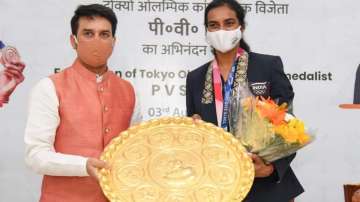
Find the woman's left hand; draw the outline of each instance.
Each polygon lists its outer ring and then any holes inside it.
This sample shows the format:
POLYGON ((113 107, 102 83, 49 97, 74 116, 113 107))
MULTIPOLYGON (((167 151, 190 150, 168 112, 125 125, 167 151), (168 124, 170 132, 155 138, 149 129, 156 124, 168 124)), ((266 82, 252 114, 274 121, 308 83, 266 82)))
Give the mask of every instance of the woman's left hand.
POLYGON ((250 154, 250 156, 252 159, 254 164, 255 172, 255 177, 261 178, 270 176, 274 171, 274 166, 272 164, 268 164, 268 165, 264 163, 264 162, 258 155, 254 154, 250 154))

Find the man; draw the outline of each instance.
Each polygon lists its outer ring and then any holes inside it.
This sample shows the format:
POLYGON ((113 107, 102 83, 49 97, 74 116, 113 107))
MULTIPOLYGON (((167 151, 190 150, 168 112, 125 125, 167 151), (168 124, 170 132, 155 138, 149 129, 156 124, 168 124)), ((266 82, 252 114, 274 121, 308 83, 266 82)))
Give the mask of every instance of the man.
POLYGON ((44 175, 40 200, 42 202, 103 202, 107 201, 97 181, 96 169, 108 167, 106 163, 98 159, 105 146, 122 131, 127 129, 131 123, 139 122, 141 118, 139 104, 136 100, 134 91, 131 84, 119 78, 113 73, 108 70, 107 61, 112 53, 115 42, 115 35, 117 20, 113 11, 107 7, 97 4, 79 6, 76 11, 71 21, 72 34, 70 38, 71 44, 77 53, 77 57, 72 65, 61 72, 44 79, 37 84, 31 93, 28 120, 25 133, 26 155, 25 159, 28 166, 37 173, 44 175))

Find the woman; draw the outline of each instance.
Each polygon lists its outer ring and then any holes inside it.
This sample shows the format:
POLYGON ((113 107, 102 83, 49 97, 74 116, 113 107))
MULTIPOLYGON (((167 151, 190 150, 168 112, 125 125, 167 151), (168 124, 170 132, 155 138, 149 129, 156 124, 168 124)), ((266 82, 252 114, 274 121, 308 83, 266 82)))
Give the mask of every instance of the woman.
MULTIPOLYGON (((242 34, 245 28, 245 10, 234 0, 214 0, 208 6, 205 11, 206 38, 208 42, 214 50, 215 59, 201 66, 188 74, 186 86, 186 94, 187 114, 192 117, 201 119, 205 121, 213 123, 228 131, 228 108, 229 98, 232 92, 241 83, 248 82, 250 89, 254 94, 259 96, 270 97, 277 100, 281 103, 285 102, 290 104, 294 96, 292 87, 283 70, 283 66, 280 57, 260 54, 250 52, 250 48, 242 38, 242 34)), ((293 172, 290 166, 291 161, 294 159, 295 155, 284 158, 267 165, 257 155, 252 154, 255 170, 255 180, 253 186, 245 200, 247 202, 289 202, 304 191, 293 172)))

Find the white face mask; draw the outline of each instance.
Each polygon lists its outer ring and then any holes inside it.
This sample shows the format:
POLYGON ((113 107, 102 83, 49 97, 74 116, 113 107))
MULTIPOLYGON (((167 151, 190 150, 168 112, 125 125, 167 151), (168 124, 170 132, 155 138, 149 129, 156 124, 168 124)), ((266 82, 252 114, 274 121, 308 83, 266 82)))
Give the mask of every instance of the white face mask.
POLYGON ((206 35, 206 39, 209 45, 211 45, 214 49, 223 53, 225 53, 233 49, 238 44, 242 37, 242 33, 240 29, 240 25, 239 27, 233 30, 227 31, 226 30, 222 30, 211 32, 207 31, 206 35))

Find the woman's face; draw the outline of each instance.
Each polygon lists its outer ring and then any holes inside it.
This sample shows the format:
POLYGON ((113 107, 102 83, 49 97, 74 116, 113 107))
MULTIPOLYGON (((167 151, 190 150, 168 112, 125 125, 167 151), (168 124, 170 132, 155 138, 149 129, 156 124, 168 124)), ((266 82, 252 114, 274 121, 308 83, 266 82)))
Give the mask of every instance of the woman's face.
POLYGON ((235 12, 227 6, 225 5, 213 9, 208 12, 208 22, 207 31, 212 32, 220 30, 233 30, 239 27, 239 25, 240 25, 235 12))

